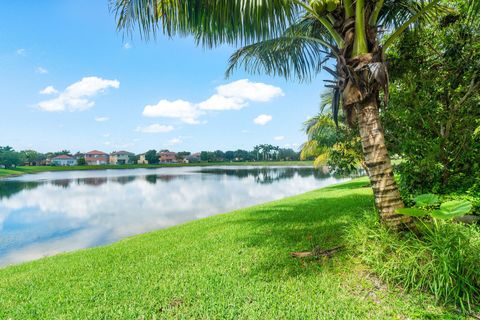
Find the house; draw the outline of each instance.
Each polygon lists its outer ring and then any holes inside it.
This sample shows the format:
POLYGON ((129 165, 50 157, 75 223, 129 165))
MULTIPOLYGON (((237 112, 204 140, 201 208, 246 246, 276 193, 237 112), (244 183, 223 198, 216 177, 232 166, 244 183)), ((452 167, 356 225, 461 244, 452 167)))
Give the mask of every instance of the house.
POLYGON ((175 163, 177 162, 176 153, 174 152, 170 152, 166 151, 164 152, 160 152, 159 157, 159 162, 162 163, 175 163))
POLYGON ((77 160, 73 157, 68 155, 60 155, 51 159, 51 164, 57 166, 73 166, 77 164, 77 160))
POLYGON ((201 158, 200 159, 201 154, 199 153, 194 153, 188 156, 184 159, 184 163, 195 163, 200 162, 201 158))
POLYGON ((131 164, 132 162, 131 160, 134 155, 135 154, 125 151, 116 151, 112 153, 111 152, 109 160, 110 164, 117 165, 131 164))
POLYGON ((109 155, 106 153, 96 150, 92 150, 94 151, 87 152, 85 155, 85 160, 88 166, 89 165, 104 165, 109 163, 109 155))
POLYGON ((145 158, 145 154, 140 154, 139 156, 138 154, 138 159, 137 164, 149 164, 148 160, 145 158))

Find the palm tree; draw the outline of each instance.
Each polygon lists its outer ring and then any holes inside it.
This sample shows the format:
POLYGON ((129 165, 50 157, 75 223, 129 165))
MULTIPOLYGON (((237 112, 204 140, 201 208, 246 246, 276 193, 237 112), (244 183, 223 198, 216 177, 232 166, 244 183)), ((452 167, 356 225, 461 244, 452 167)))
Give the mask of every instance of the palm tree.
MULTIPOLYGON (((180 35, 192 35, 199 46, 212 47, 225 44, 241 46, 231 57, 227 75, 240 66, 253 73, 263 72, 303 81, 311 80, 325 67, 335 78, 329 86, 335 88, 334 116, 338 113, 338 101, 342 100, 343 109, 349 124, 358 126, 366 164, 377 207, 381 220, 387 225, 394 227, 410 222, 409 218, 396 214, 395 210, 404 206, 394 179, 392 167, 385 144, 383 130, 379 118, 380 94, 383 89, 385 104, 388 98, 388 75, 383 52, 399 37, 402 32, 413 24, 423 22, 448 8, 442 0, 201 0, 111 0, 113 9, 116 13, 118 29, 129 32, 138 29, 141 35, 146 38, 161 32, 169 36, 180 35), (323 65, 332 57, 336 63, 335 70, 323 65), (386 41, 381 41, 387 33, 386 41)), ((470 0, 472 15, 480 11, 480 0, 470 0)))

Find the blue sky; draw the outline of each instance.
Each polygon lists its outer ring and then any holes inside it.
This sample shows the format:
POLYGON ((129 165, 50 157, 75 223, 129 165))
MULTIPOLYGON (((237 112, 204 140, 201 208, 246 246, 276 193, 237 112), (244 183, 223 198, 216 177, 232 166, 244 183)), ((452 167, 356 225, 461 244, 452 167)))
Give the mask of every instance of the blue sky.
POLYGON ((144 42, 136 38, 125 38, 115 30, 115 19, 108 7, 108 0, 72 0, 42 1, 5 1, 0 12, 0 145, 12 145, 16 150, 33 149, 44 152, 67 149, 73 152, 97 149, 105 151, 126 150, 139 153, 149 149, 166 149, 182 151, 250 149, 256 144, 269 143, 281 146, 297 146, 306 140, 301 128, 302 121, 318 112, 319 95, 323 89, 323 74, 312 83, 301 84, 267 76, 254 76, 238 70, 229 80, 224 77, 227 61, 234 48, 222 47, 211 50, 196 47, 190 38, 167 39, 160 36, 156 41, 144 42))

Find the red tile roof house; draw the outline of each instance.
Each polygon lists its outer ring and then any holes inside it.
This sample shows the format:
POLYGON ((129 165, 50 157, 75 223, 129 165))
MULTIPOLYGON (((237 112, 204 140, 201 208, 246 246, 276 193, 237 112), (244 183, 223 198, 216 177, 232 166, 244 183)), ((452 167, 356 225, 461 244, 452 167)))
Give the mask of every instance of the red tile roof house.
POLYGON ((92 150, 94 151, 87 152, 85 155, 85 160, 88 165, 101 165, 108 164, 109 162, 109 155, 106 153, 96 150, 92 150))
POLYGON ((66 155, 60 155, 51 159, 51 164, 55 165, 56 166, 74 166, 77 164, 77 160, 74 157, 66 155))
POLYGON ((160 163, 173 163, 177 162, 176 153, 174 152, 161 152, 160 155, 159 159, 160 163))

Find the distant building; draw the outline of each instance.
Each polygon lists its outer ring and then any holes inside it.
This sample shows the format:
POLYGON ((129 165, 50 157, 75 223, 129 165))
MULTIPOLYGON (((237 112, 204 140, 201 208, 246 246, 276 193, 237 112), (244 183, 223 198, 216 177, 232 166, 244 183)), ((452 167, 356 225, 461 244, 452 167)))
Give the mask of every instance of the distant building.
POLYGON ((88 166, 89 165, 104 165, 109 163, 109 156, 108 154, 101 151, 95 150, 88 152, 85 155, 85 160, 88 166))
POLYGON ((188 156, 184 159, 184 163, 195 163, 200 162, 201 158, 201 154, 199 153, 194 153, 188 156))
POLYGON ((137 162, 139 164, 149 164, 148 160, 145 158, 145 154, 141 154, 138 156, 139 158, 137 162))
POLYGON ((77 164, 77 160, 74 157, 66 155, 60 155, 51 159, 51 164, 57 166, 73 166, 77 164))
POLYGON ((134 155, 135 154, 125 151, 117 151, 112 153, 111 152, 109 160, 110 164, 117 165, 131 164, 132 163, 131 159, 134 155))
POLYGON ((162 163, 175 163, 177 162, 176 153, 174 152, 160 152, 159 157, 159 162, 162 163))

